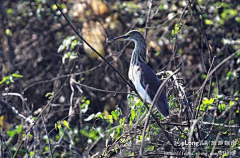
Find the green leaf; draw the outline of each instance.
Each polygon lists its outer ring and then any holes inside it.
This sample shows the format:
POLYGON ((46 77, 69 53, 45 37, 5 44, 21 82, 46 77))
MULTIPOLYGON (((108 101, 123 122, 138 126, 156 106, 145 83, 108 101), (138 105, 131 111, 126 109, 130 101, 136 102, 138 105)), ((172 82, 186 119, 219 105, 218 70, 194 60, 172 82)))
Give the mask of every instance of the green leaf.
POLYGON ((14 82, 12 75, 8 76, 7 75, 7 79, 6 84, 9 84, 14 82))
POLYGON ((202 4, 203 0, 197 0, 197 2, 200 6, 202 4))
POLYGON ((173 29, 171 33, 173 37, 174 35, 175 37, 175 31, 173 29))
POLYGON ((123 126, 125 122, 125 118, 121 118, 119 121, 119 123, 122 127, 123 126))
POLYGON ((88 137, 89 136, 89 132, 83 129, 81 129, 80 132, 83 136, 88 137))
POLYGON ((206 79, 207 75, 206 74, 202 74, 201 77, 202 79, 206 79))
POLYGON ((236 9, 229 9, 228 11, 231 17, 233 17, 237 15, 238 14, 238 10, 236 9))
POLYGON ((15 74, 12 74, 3 78, 0 82, 0 84, 4 84, 2 83, 6 82, 6 84, 9 84, 14 82, 13 78, 22 78, 23 76, 17 73, 13 73, 15 74))
POLYGON ((57 129, 59 129, 59 131, 62 127, 60 123, 57 125, 57 129))
POLYGON ((237 96, 239 92, 237 90, 234 94, 234 96, 237 96))
POLYGON ((55 129, 59 130, 60 129, 62 128, 60 121, 57 121, 57 123, 55 123, 55 129))
MULTIPOLYGON (((201 104, 200 107, 200 111, 206 111, 206 106, 203 104, 201 104)), ((198 110, 198 107, 196 107, 196 110, 198 110)))
POLYGON ((45 146, 44 149, 44 151, 50 151, 50 150, 49 146, 45 146))
POLYGON ((147 146, 146 149, 148 151, 153 151, 155 147, 152 145, 151 146, 147 146))
POLYGON ((114 116, 110 115, 108 117, 111 124, 113 124, 113 117, 114 116))
POLYGON ((2 84, 7 81, 7 77, 4 77, 0 82, 0 84, 2 84))
POLYGON ((212 25, 213 24, 213 20, 207 19, 205 19, 205 24, 208 25, 212 25))
POLYGON ((222 155, 222 158, 228 157, 230 155, 225 153, 222 155))
POLYGON ((236 9, 224 9, 222 13, 221 12, 221 17, 226 20, 227 20, 234 17, 238 14, 238 10, 236 9))
POLYGON ((127 7, 131 8, 135 10, 139 9, 138 8, 138 5, 136 3, 132 2, 125 2, 127 7))
POLYGON ((158 8, 160 9, 158 10, 164 10, 164 4, 160 4, 158 8))
POLYGON ((228 133, 228 131, 223 132, 221 133, 224 134, 224 135, 228 133))
POLYGON ((5 32, 5 34, 11 37, 12 37, 13 34, 11 30, 10 29, 6 29, 5 32))
POLYGON ((81 111, 82 113, 86 113, 90 104, 90 100, 85 100, 85 97, 84 100, 83 98, 81 102, 83 103, 81 106, 81 111))
POLYGON ((118 118, 117 112, 113 111, 111 113, 112 117, 113 115, 114 120, 117 120, 118 118))
POLYGON ((224 95, 218 95, 217 94, 216 99, 220 99, 220 100, 224 99, 224 95))
POLYGON ((66 4, 63 3, 59 6, 63 9, 65 9, 66 8, 66 4))
POLYGON ((231 125, 235 124, 235 121, 234 120, 230 120, 229 123, 231 125))
POLYGON ((32 158, 34 155, 34 151, 30 151, 30 153, 29 153, 32 158))
POLYGON ((58 127, 58 123, 55 123, 55 129, 59 129, 56 127, 58 127))
POLYGON ((119 134, 120 136, 121 132, 121 127, 117 127, 117 134, 119 134))
POLYGON ((63 125, 69 129, 70 129, 68 122, 65 120, 63 121, 63 125))
POLYGON ((233 75, 233 74, 230 70, 227 74, 227 80, 231 80, 231 79, 233 75))
POLYGON ((202 105, 201 103, 200 108, 201 111, 205 111, 213 104, 215 99, 213 98, 209 99, 205 97, 204 97, 202 101, 202 105))
POLYGON ((160 51, 157 51, 155 54, 155 56, 159 56, 160 55, 160 51))
POLYGON ((9 8, 8 10, 7 8, 7 14, 12 14, 13 10, 14 9, 9 8))
POLYGON ((73 40, 71 44, 71 50, 73 50, 77 45, 81 45, 81 43, 79 41, 75 40, 73 40))
POLYGON ((53 10, 57 10, 57 8, 56 4, 53 4, 52 7, 53 10))
POLYGON ((27 134, 31 139, 33 136, 29 131, 27 134))
MULTIPOLYGON (((73 47, 70 47, 73 40, 75 40, 76 36, 69 36, 65 38, 62 43, 59 47, 57 52, 59 53, 60 52, 64 50, 69 50, 67 51, 72 50, 71 48, 73 47)), ((75 44, 76 46, 76 43, 75 44)))
POLYGON ((176 36, 175 35, 180 33, 180 27, 178 26, 182 26, 181 22, 180 24, 175 24, 174 28, 171 33, 172 33, 172 36, 176 36))
POLYGON ((219 111, 222 112, 226 109, 226 105, 224 104, 219 104, 218 107, 219 111))
POLYGON ((185 136, 182 132, 181 137, 181 138, 185 138, 185 136))
POLYGON ((235 104, 235 101, 230 101, 229 104, 230 108, 231 107, 235 104))
POLYGON ((215 99, 214 98, 208 99, 205 97, 204 96, 202 103, 205 105, 209 105, 213 104, 213 103, 215 99))
POLYGON ((17 134, 20 134, 22 131, 23 125, 21 124, 17 126, 16 129, 17 134))
POLYGON ((98 132, 94 131, 96 130, 91 130, 89 134, 89 138, 93 139, 94 141, 98 139, 98 132))
POLYGON ((136 103, 135 104, 136 106, 141 107, 143 106, 143 102, 141 101, 142 100, 136 97, 137 99, 136 103))
POLYGON ((222 7, 225 8, 229 8, 229 4, 225 2, 216 2, 214 5, 218 8, 222 7))
POLYGON ((23 78, 23 76, 19 74, 15 73, 11 75, 14 77, 17 78, 23 78))
POLYGON ((88 109, 88 107, 89 105, 85 103, 81 105, 81 111, 82 113, 86 113, 88 109))
POLYGON ((90 105, 90 100, 86 100, 85 104, 86 103, 88 105, 90 105))
POLYGON ((53 99, 54 97, 54 92, 50 92, 46 93, 45 97, 48 97, 48 99, 53 99))
POLYGON ((15 130, 9 130, 8 132, 7 130, 7 135, 11 138, 13 138, 15 136, 16 132, 15 130))
POLYGON ((104 114, 102 112, 98 112, 95 116, 95 118, 101 117, 99 118, 104 119, 104 114))
POLYGON ((240 17, 237 17, 235 18, 236 22, 240 23, 240 17))
POLYGON ((136 115, 136 112, 133 108, 131 111, 131 120, 134 120, 136 115))
POLYGON ((189 133, 189 129, 188 128, 184 128, 184 132, 189 133))
POLYGON ((174 29, 175 34, 178 34, 180 32, 180 28, 178 24, 175 24, 174 29))
POLYGON ((63 128, 60 128, 59 131, 59 135, 63 135, 64 131, 63 128))

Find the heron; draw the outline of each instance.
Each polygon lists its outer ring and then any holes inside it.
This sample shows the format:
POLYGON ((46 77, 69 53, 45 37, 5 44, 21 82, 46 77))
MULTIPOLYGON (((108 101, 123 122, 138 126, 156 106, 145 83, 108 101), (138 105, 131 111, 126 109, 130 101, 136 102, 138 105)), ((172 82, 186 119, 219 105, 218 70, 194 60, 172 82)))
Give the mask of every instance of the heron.
MULTIPOLYGON (((128 74, 129 79, 130 79, 134 86, 136 90, 143 100, 149 104, 152 104, 153 99, 157 91, 161 84, 160 80, 151 68, 147 65, 146 56, 146 43, 145 39, 142 34, 138 31, 137 30, 133 30, 121 36, 117 37, 116 37, 109 41, 109 42, 120 41, 118 40, 128 41, 132 41, 136 44, 135 45, 131 58, 130 63, 128 74)), ((155 103, 155 105, 160 113, 165 117, 169 115, 169 111, 168 100, 166 96, 166 90, 165 87, 158 99, 155 103)))

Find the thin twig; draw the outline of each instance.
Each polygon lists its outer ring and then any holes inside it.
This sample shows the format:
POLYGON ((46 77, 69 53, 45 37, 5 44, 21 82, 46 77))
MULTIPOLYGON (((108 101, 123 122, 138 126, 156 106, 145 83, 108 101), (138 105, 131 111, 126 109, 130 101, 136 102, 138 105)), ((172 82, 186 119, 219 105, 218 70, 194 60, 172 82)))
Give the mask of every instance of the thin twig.
MULTIPOLYGON (((212 158, 214 151, 216 147, 217 143, 215 143, 212 148, 210 155, 210 158, 212 158)), ((215 142, 218 142, 218 140, 222 132, 220 131, 219 131, 215 140, 215 142)), ((229 116, 224 122, 225 125, 229 120, 231 116, 230 114, 229 116)))
POLYGON ((26 122, 27 122, 31 125, 35 123, 34 122, 33 119, 25 117, 24 115, 19 112, 16 108, 12 106, 8 103, 4 102, 6 101, 1 100, 1 97, 0 100, 0 104, 4 105, 4 107, 7 107, 12 110, 14 114, 15 114, 21 118, 26 122))
MULTIPOLYGON (((168 65, 169 68, 171 63, 173 60, 174 66, 175 64, 175 58, 177 51, 177 43, 178 35, 176 32, 175 36, 175 40, 173 46, 173 53, 172 58, 168 65)), ((181 15, 179 21, 178 19, 178 24, 180 24, 180 22, 181 22, 186 10, 189 5, 189 3, 184 7, 183 12, 181 15)), ((180 30, 180 32, 182 28, 181 26, 180 30)))
MULTIPOLYGON (((140 151, 139 153, 141 157, 143 154, 144 148, 143 143, 144 145, 144 140, 146 128, 148 124, 150 116, 152 112, 152 110, 156 102, 161 94, 163 90, 165 85, 170 78, 180 70, 181 69, 178 69, 176 70, 169 76, 164 80, 158 89, 158 90, 155 95, 149 110, 147 117, 147 119, 144 126, 142 137, 142 139, 140 151)), ((173 146, 174 144, 174 143, 170 141, 172 144, 173 146)), ((166 135, 167 137, 169 136, 167 135, 166 135)), ((170 138, 169 140, 171 140, 170 138)), ((164 129, 163 130, 164 132, 164 129)))
MULTIPOLYGON (((239 48, 237 51, 230 55, 218 64, 207 76, 204 82, 201 87, 200 87, 198 91, 202 90, 205 86, 208 80, 216 70, 220 67, 226 62, 232 58, 236 55, 237 55, 240 50, 239 48)), ((199 108, 200 104, 198 104, 198 110, 195 116, 195 118, 198 118, 199 109, 201 108, 199 108)))
MULTIPOLYGON (((61 13, 65 19, 69 24, 74 31, 84 43, 86 43, 90 48, 91 49, 102 59, 119 75, 121 79, 137 93, 139 98, 143 101, 143 100, 138 93, 133 85, 129 83, 117 69, 109 62, 99 53, 81 36, 80 35, 70 22, 63 12, 62 11, 56 2, 56 0, 54 0, 54 2, 57 7, 57 8, 61 13)), ((151 113, 151 114, 153 118, 157 123, 158 125, 164 133, 165 135, 169 140, 174 147, 178 150, 179 150, 174 144, 173 140, 172 139, 164 129, 163 127, 154 114, 151 113)), ((147 104, 143 104, 145 105, 148 110, 149 108, 147 104)))
POLYGON ((144 37, 147 42, 147 35, 148 31, 149 21, 151 16, 151 12, 152 8, 153 0, 150 0, 146 3, 148 3, 149 11, 148 9, 148 14, 146 22, 145 31, 144 37))
POLYGON ((48 140, 49 150, 50 148, 51 157, 53 158, 52 148, 50 138, 47 130, 43 116, 41 114, 42 122, 43 120, 43 125, 45 129, 48 140))
POLYGON ((68 119, 68 123, 70 123, 72 117, 70 116, 74 113, 73 108, 73 101, 74 93, 75 92, 74 89, 73 85, 74 87, 74 82, 73 81, 75 77, 73 74, 70 79, 70 87, 72 92, 70 98, 70 106, 68 116, 69 116, 68 119))
POLYGON ((102 59, 117 73, 124 82, 128 84, 131 88, 135 90, 134 86, 127 81, 123 76, 110 62, 106 60, 106 58, 101 55, 97 50, 96 52, 96 49, 91 46, 78 32, 71 23, 66 16, 62 11, 58 5, 56 1, 57 0, 54 0, 54 2, 57 7, 58 11, 60 11, 62 15, 71 27, 73 30, 82 41, 91 49, 102 59))
POLYGON ((13 96, 18 96, 22 101, 22 107, 24 111, 25 108, 24 107, 28 107, 24 98, 21 94, 17 93, 3 93, 2 96, 10 96, 8 95, 13 96), (24 105, 25 105, 26 106, 24 106, 24 105))
POLYGON ((31 87, 32 87, 38 84, 41 84, 55 81, 55 80, 63 78, 71 77, 71 75, 80 75, 86 73, 87 73, 94 70, 98 68, 102 65, 102 63, 88 70, 76 73, 71 73, 66 75, 58 76, 48 80, 38 81, 29 85, 25 88, 23 89, 22 93, 24 94, 25 91, 31 87))
POLYGON ((200 120, 199 119, 195 119, 197 120, 194 120, 190 130, 190 133, 188 139, 188 145, 189 143, 188 148, 189 158, 191 158, 191 141, 194 131, 194 127, 198 124, 196 123, 200 120))
POLYGON ((13 158, 15 158, 23 143, 23 140, 22 140, 17 148, 16 152, 14 153, 13 158))
POLYGON ((89 86, 82 84, 73 79, 71 79, 72 81, 73 82, 77 85, 81 86, 88 89, 95 91, 104 92, 102 93, 107 93, 122 94, 126 94, 135 95, 135 94, 127 92, 112 91, 101 89, 89 86))

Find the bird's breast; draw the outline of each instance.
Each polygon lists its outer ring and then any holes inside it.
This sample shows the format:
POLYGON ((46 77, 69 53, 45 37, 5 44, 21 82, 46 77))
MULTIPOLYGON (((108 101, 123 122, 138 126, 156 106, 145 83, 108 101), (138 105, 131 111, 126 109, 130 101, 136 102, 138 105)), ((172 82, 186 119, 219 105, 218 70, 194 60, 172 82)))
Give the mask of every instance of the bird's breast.
POLYGON ((129 71, 128 75, 130 80, 131 80, 140 96, 142 97, 142 99, 148 103, 151 103, 152 101, 150 97, 147 93, 146 91, 146 87, 143 87, 141 83, 141 76, 140 78, 141 73, 138 65, 131 65, 129 71))
POLYGON ((133 84, 135 83, 135 79, 137 71, 139 67, 140 66, 130 64, 130 66, 128 74, 129 79, 131 80, 133 84))

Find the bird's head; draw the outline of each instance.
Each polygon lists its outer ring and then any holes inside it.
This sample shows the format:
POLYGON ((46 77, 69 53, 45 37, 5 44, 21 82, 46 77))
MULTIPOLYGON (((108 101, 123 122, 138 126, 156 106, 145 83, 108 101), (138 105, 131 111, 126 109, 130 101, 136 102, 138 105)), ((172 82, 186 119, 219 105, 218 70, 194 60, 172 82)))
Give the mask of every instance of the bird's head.
POLYGON ((144 41, 144 38, 140 32, 136 30, 131 30, 133 31, 130 31, 127 33, 121 36, 113 38, 114 39, 109 40, 109 42, 120 41, 128 40, 136 42, 137 41, 144 41))

